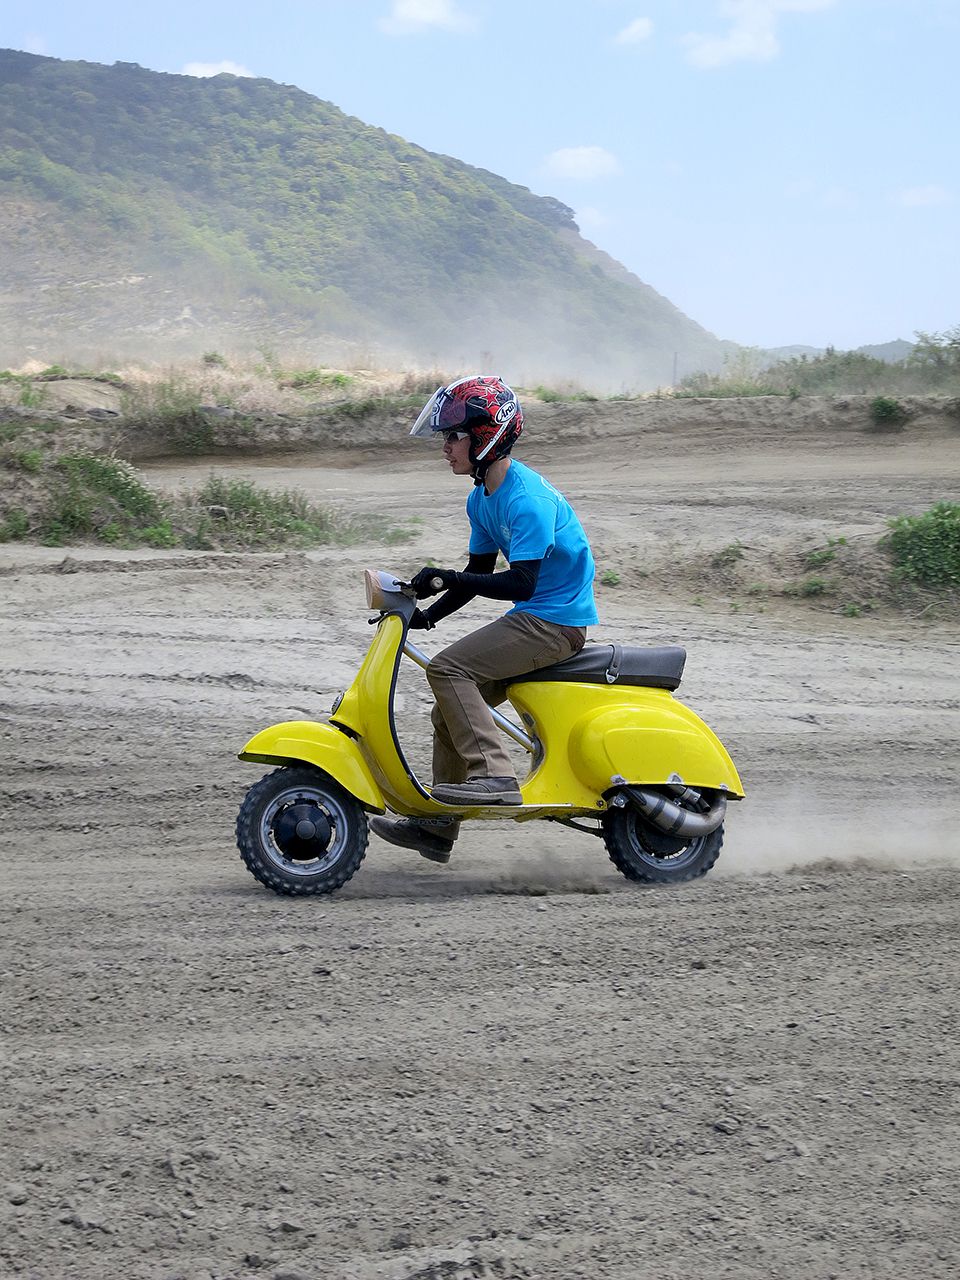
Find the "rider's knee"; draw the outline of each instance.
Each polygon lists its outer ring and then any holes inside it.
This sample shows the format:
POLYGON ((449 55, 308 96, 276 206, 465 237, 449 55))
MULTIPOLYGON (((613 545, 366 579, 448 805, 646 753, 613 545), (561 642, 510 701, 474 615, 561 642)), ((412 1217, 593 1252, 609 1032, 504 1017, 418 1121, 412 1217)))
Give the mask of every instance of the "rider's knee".
POLYGON ((429 682, 433 685, 435 681, 464 674, 459 665, 448 657, 445 652, 441 652, 431 659, 426 669, 426 675, 429 682))

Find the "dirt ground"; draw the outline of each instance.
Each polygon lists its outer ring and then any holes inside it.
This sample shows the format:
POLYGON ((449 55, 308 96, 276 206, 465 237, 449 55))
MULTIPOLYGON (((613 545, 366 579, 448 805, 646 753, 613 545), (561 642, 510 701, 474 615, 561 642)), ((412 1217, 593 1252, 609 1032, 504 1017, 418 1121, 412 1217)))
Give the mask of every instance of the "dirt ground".
MULTIPOLYGON (((457 563, 464 548, 463 485, 430 453, 309 454, 232 468, 267 484, 296 485, 333 504, 391 513, 412 535, 403 543, 268 556, 0 547, 4 751, 4 1154, 0 1275, 48 1280, 467 1280, 698 1280, 702 1277, 954 1277, 960 1273, 960 1056, 957 1027, 960 950, 960 634, 933 613, 853 615, 688 579, 720 549, 739 541, 758 562, 773 549, 878 534, 887 516, 960 496, 960 432, 929 428, 890 437, 775 426, 741 436, 680 425, 659 434, 588 433, 551 447, 532 430, 523 456, 570 494, 615 585, 599 585, 600 639, 685 645, 690 655, 680 695, 720 733, 738 765, 749 794, 728 816, 724 854, 706 880, 678 888, 644 889, 621 880, 598 841, 549 825, 467 827, 448 868, 372 840, 360 873, 333 898, 283 901, 253 881, 233 848, 233 820, 243 792, 263 771, 235 759, 250 733, 277 719, 323 716, 370 641, 360 571, 366 564, 405 572, 428 559, 457 563)), ((426 690, 411 665, 400 687, 401 734, 418 767, 427 761, 426 690)), ((420 642, 432 649, 498 611, 474 605, 420 642)), ((193 484, 210 465, 152 464, 151 482, 193 484)))

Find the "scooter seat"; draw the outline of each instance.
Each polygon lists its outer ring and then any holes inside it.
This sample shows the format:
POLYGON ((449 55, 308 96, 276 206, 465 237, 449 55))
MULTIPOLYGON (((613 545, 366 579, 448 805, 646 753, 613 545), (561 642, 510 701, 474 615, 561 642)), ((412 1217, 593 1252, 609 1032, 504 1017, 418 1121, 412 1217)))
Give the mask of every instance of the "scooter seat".
POLYGON ((622 646, 617 644, 589 644, 571 658, 512 679, 510 683, 542 681, 553 681, 653 687, 674 690, 680 685, 687 652, 681 646, 643 647, 622 646))

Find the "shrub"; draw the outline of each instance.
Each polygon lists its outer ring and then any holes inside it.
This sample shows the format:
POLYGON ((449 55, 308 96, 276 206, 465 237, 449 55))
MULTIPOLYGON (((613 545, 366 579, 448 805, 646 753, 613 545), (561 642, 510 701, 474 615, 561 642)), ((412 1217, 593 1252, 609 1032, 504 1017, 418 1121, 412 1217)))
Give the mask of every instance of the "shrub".
POLYGON ((25 537, 29 530, 29 519, 26 513, 21 509, 15 508, 8 511, 6 519, 0 526, 0 542, 13 541, 19 540, 25 537))
POLYGON ((960 585, 960 503, 941 502, 919 516, 900 516, 890 521, 889 545, 900 573, 907 578, 935 587, 954 587, 960 585))
POLYGON ((870 402, 869 411, 871 420, 874 426, 883 429, 894 429, 900 427, 906 422, 909 415, 900 402, 893 398, 881 395, 876 397, 870 402))
POLYGON ((202 420, 199 410, 203 399, 200 387, 177 371, 170 371, 165 377, 155 382, 140 384, 126 391, 123 398, 123 415, 133 422, 168 425, 184 422, 190 423, 193 419, 202 420))
POLYGON ((390 529, 384 534, 384 542, 388 545, 400 545, 410 541, 417 536, 414 530, 397 526, 390 529))
POLYGON ((219 353, 215 351, 204 352, 201 358, 202 363, 209 367, 225 367, 227 363, 226 359, 219 353))
POLYGON ((19 397, 19 403, 22 407, 31 408, 40 408, 45 403, 47 396, 45 389, 41 387, 35 387, 29 382, 23 382, 19 397))
POLYGON ((825 594, 829 589, 829 583, 823 578, 816 576, 812 576, 799 582, 789 584, 783 588, 784 595, 806 598, 825 594))
POLYGON ((172 425, 171 439, 174 450, 194 454, 204 454, 212 451, 215 444, 215 433, 213 423, 200 412, 195 410, 174 421, 172 425))
POLYGON ((619 585, 621 580, 620 576, 616 571, 610 570, 605 570, 601 576, 600 580, 603 586, 615 586, 619 585))
POLYGON ((847 545, 846 537, 841 536, 836 538, 828 537, 826 547, 814 549, 807 553, 804 558, 806 567, 810 569, 819 568, 834 560, 837 554, 836 549, 847 545))
POLYGON ((762 359, 761 353, 753 348, 741 348, 725 356, 723 371, 716 373, 698 372, 685 377, 674 390, 674 395, 681 398, 732 398, 781 394, 786 392, 774 389, 761 367, 762 359))
POLYGON ((65 455, 58 460, 48 506, 41 523, 41 536, 46 545, 61 545, 78 537, 94 536, 109 541, 118 541, 124 531, 134 533, 145 520, 155 522, 162 517, 161 501, 143 482, 130 463, 108 456, 87 454, 65 455))
POLYGON ((44 452, 38 448, 33 449, 11 450, 6 457, 7 465, 35 475, 41 470, 44 460, 44 452))
POLYGON ((148 545, 159 548, 168 548, 178 545, 180 540, 167 519, 155 525, 141 529, 136 533, 139 540, 148 545))
POLYGON ((725 380, 719 375, 698 374, 686 379, 674 393, 675 398, 739 398, 763 396, 781 396, 789 394, 784 390, 775 389, 765 382, 754 380, 725 380))
POLYGON ((807 553, 804 558, 805 565, 809 569, 813 569, 820 568, 834 559, 836 555, 836 550, 832 547, 826 547, 813 550, 807 553))
POLYGON ((600 397, 590 392, 578 389, 574 386, 555 388, 549 388, 541 384, 531 389, 530 394, 534 397, 545 403, 597 402, 600 397))
POLYGON ((65 455, 58 464, 72 480, 81 483, 92 492, 106 496, 113 500, 124 514, 137 518, 157 518, 160 514, 160 503, 157 495, 146 486, 133 466, 124 460, 110 456, 87 454, 65 455))
MULTIPOLYGON (((243 480, 230 480, 213 474, 201 489, 185 497, 183 523, 194 526, 184 535, 187 545, 199 547, 222 543, 250 547, 289 544, 300 546, 311 546, 354 541, 370 529, 368 525, 353 521, 311 502, 304 493, 295 490, 269 491, 243 480)), ((382 538, 384 532, 381 526, 377 531, 382 538)))
POLYGON ((711 565, 716 568, 728 568, 741 559, 744 553, 743 544, 738 540, 726 546, 712 557, 711 565))
POLYGON ((346 390, 356 381, 352 375, 339 371, 311 368, 286 374, 279 382, 279 386, 300 389, 317 386, 346 390))

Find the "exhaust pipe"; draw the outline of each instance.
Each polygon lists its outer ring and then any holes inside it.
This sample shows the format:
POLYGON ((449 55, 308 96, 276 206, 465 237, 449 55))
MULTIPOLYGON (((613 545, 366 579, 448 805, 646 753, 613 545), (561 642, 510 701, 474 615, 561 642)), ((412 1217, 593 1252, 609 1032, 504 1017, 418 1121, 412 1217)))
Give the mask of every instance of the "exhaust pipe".
POLYGON ((727 795, 721 793, 711 807, 704 812, 691 812, 657 791, 627 785, 622 792, 653 826, 667 834, 690 839, 708 835, 718 828, 724 820, 727 804, 727 795))

